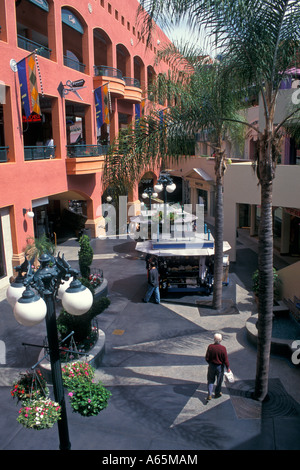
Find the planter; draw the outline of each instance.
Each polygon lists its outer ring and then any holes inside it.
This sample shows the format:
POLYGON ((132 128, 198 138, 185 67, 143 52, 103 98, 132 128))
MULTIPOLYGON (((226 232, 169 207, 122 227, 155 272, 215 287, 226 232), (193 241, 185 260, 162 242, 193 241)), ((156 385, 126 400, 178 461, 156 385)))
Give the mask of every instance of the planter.
MULTIPOLYGON (((102 330, 98 329, 98 339, 96 343, 93 348, 89 351, 87 355, 82 357, 76 361, 73 360, 69 362, 75 362, 84 360, 88 363, 95 368, 100 365, 102 357, 104 353, 105 349, 105 334, 102 330)), ((39 361, 41 360, 39 366, 44 376, 48 383, 52 383, 51 365, 48 358, 42 359, 45 355, 45 349, 42 349, 39 356, 39 361)))
POLYGON ((97 300, 100 298, 108 295, 108 283, 107 279, 104 278, 102 283, 95 289, 94 294, 94 299, 97 300))

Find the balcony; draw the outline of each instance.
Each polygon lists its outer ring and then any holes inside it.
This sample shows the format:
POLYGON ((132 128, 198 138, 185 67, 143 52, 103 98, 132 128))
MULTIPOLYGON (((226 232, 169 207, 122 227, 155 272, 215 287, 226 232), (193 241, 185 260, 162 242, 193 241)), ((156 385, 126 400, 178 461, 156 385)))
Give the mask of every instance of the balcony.
POLYGON ((123 98, 125 93, 125 82, 122 76, 122 72, 116 68, 104 66, 94 66, 94 87, 95 89, 103 85, 109 81, 109 89, 112 96, 119 98, 123 98))
POLYGON ((69 57, 65 56, 63 58, 64 61, 64 65, 70 68, 84 73, 85 69, 86 66, 78 61, 69 57))
POLYGON ((142 89, 141 89, 139 80, 138 80, 134 78, 127 77, 123 77, 123 79, 125 83, 125 88, 124 99, 135 103, 140 103, 142 99, 142 89))
POLYGON ((67 145, 67 157, 66 161, 67 175, 75 175, 92 174, 102 172, 104 167, 104 157, 107 153, 109 145, 67 145))
POLYGON ((28 39, 23 36, 19 35, 18 36, 18 47, 19 47, 30 52, 32 52, 36 51, 37 54, 48 59, 50 59, 51 51, 49 48, 43 45, 28 39))
POLYGON ((24 151, 25 161, 40 160, 51 159, 55 158, 55 146, 24 146, 24 151))

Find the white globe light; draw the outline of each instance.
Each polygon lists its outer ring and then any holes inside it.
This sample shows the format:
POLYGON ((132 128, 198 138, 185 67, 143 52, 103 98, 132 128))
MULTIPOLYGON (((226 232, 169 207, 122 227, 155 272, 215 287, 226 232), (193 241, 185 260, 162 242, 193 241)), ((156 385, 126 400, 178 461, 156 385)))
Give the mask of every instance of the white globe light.
POLYGON ((34 212, 32 211, 28 211, 27 213, 27 217, 30 218, 34 218, 34 212))
POLYGON ((157 192, 161 192, 163 188, 163 185, 161 184, 156 184, 154 187, 155 191, 157 192))
POLYGON ((166 189, 168 193, 172 193, 176 188, 176 185, 173 183, 169 185, 166 187, 166 189))
POLYGON ((143 199, 145 199, 149 196, 145 193, 143 193, 142 196, 143 199))
POLYGON ((65 310, 70 314, 77 316, 83 315, 85 313, 91 308, 93 301, 93 296, 90 290, 82 285, 79 280, 73 280, 70 285, 66 290, 62 297, 62 304, 65 310))
POLYGON ((22 296, 16 303, 14 309, 14 314, 16 321, 24 326, 32 326, 36 325, 42 321, 45 317, 47 312, 47 308, 46 304, 42 298, 34 293, 31 289, 26 289, 22 296))
POLYGON ((24 293, 25 287, 22 283, 13 282, 8 288, 6 293, 6 297, 8 302, 12 308, 13 308, 18 300, 19 299, 23 296, 22 295, 23 291, 24 293))
POLYGON ((153 192, 152 197, 156 198, 158 195, 156 192, 153 192))
POLYGON ((67 288, 70 287, 71 282, 73 281, 73 277, 69 277, 71 278, 68 280, 63 280, 61 285, 60 285, 57 293, 57 297, 61 300, 67 288))

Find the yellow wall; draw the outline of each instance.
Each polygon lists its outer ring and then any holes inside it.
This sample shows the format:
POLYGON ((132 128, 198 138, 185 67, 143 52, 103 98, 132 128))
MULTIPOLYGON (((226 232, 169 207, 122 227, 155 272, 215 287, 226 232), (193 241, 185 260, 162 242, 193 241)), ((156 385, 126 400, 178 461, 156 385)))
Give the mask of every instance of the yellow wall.
POLYGON ((282 282, 283 294, 283 298, 289 299, 294 301, 294 296, 300 298, 300 281, 299 283, 300 275, 300 261, 278 271, 278 275, 282 282))

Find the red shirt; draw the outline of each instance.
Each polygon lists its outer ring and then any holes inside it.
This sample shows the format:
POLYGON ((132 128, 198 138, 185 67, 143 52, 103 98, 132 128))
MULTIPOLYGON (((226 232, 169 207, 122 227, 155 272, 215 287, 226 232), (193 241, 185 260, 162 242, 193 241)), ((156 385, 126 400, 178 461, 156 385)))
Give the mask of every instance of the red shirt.
POLYGON ((220 364, 224 364, 228 370, 229 368, 229 362, 226 349, 223 345, 216 343, 215 343, 208 346, 205 358, 208 363, 220 364))

